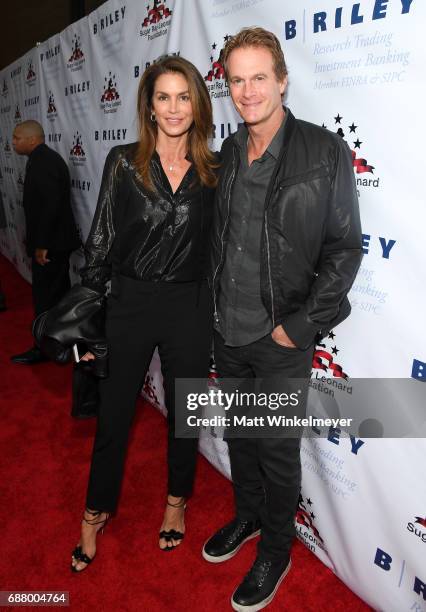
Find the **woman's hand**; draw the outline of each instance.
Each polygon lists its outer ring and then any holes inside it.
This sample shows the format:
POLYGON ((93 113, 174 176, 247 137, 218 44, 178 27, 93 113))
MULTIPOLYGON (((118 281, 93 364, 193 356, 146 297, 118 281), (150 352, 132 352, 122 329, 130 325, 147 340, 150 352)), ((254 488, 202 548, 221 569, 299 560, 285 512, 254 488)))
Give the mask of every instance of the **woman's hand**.
POLYGON ((92 352, 86 352, 83 356, 82 358, 81 356, 81 361, 88 361, 96 359, 92 352))

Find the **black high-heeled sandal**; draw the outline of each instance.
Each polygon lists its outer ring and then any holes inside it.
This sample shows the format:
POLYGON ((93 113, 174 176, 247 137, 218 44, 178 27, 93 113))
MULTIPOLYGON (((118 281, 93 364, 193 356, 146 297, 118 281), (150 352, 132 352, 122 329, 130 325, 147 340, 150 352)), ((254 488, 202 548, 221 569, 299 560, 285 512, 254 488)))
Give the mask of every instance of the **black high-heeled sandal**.
MULTIPOLYGON (((90 525, 95 525, 102 524, 102 527, 99 528, 96 533, 100 533, 103 534, 105 528, 110 518, 110 513, 106 513, 106 518, 99 521, 96 520, 100 515, 104 513, 103 511, 94 511, 87 509, 84 512, 94 517, 92 519, 88 519, 83 516, 83 521, 90 525)), ((71 564, 71 570, 76 573, 78 573, 85 570, 93 560, 94 560, 95 556, 91 558, 85 553, 84 553, 81 545, 77 545, 72 554, 72 559, 83 562, 87 565, 81 569, 77 569, 74 565, 71 564)))
MULTIPOLYGON (((173 541, 171 540, 179 541, 183 540, 185 534, 181 532, 180 532, 173 529, 169 530, 163 530, 159 532, 159 537, 166 540, 167 543, 173 541)), ((167 505, 176 508, 182 508, 186 509, 186 501, 183 496, 181 501, 174 504, 167 501, 167 505)), ((174 545, 170 546, 166 546, 165 548, 159 547, 163 551, 171 551, 175 549, 179 545, 174 545)))

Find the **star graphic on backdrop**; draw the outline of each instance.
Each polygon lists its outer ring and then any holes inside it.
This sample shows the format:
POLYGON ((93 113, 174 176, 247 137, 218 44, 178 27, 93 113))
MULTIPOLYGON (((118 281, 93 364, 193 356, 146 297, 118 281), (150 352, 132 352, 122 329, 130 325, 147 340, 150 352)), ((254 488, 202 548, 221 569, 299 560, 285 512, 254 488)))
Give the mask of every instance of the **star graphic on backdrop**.
POLYGON ((214 42, 212 45, 212 49, 215 50, 217 46, 218 45, 214 42))
POLYGON ((303 497, 300 493, 299 495, 298 504, 303 504, 304 500, 303 501, 303 497))
POLYGON ((229 35, 225 35, 224 38, 225 42, 227 42, 230 37, 229 35))
POLYGON ((312 511, 310 514, 310 515, 313 521, 316 517, 312 511))
POLYGON ((337 354, 339 351, 335 345, 333 348, 332 346, 332 352, 334 355, 338 355, 337 354))
POLYGON ((349 126, 348 127, 350 128, 350 132, 355 132, 357 127, 359 127, 353 124, 355 123, 353 123, 349 126))
POLYGON ((362 141, 359 141, 358 137, 356 141, 354 141, 354 144, 355 148, 360 148, 360 146, 362 143, 362 141))
POLYGON ((326 128, 328 127, 323 123, 321 127, 326 128))
POLYGON ((309 505, 312 505, 312 502, 310 498, 306 498, 308 499, 306 500, 309 505))
POLYGON ((330 331, 328 335, 329 340, 330 339, 334 339, 335 335, 333 332, 334 331, 330 331))
POLYGON ((150 5, 147 5, 146 8, 148 12, 150 9, 150 5))
POLYGON ((210 62, 213 62, 213 56, 210 56, 210 62))
POLYGON ((335 123, 339 123, 339 124, 341 123, 341 119, 344 117, 342 117, 338 114, 335 118, 334 116, 335 122, 335 123))

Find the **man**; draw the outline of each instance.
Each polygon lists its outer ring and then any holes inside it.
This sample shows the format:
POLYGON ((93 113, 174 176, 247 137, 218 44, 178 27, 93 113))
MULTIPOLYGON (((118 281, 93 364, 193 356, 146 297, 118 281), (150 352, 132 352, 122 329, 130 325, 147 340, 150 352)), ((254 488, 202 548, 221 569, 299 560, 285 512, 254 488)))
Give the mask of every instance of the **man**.
MULTIPOLYGON (((26 249, 28 256, 32 258, 32 289, 34 312, 36 316, 54 306, 70 287, 69 268, 69 257, 71 252, 81 246, 70 204, 70 178, 68 168, 62 157, 46 145, 43 128, 37 121, 29 120, 17 125, 13 133, 13 146, 16 154, 28 156, 24 186, 23 202, 26 224, 26 249)), ((13 362, 27 365, 36 364, 46 359, 36 346, 27 351, 11 358, 13 362)))
MULTIPOLYGON (((281 103, 287 84, 287 70, 279 41, 273 34, 260 28, 247 28, 228 40, 223 50, 222 60, 234 104, 245 124, 223 143, 221 172, 217 191, 213 243, 213 283, 215 306, 215 357, 220 378, 264 378, 280 375, 283 379, 309 378, 316 336, 327 332, 349 314, 350 306, 346 296, 353 282, 361 260, 361 232, 351 154, 343 138, 317 126, 296 119, 281 103)), ((231 437, 228 441, 236 509, 236 518, 207 541, 203 549, 203 558, 215 563, 225 561, 235 555, 246 541, 261 533, 256 559, 251 569, 232 596, 231 602, 234 610, 247 611, 259 610, 270 603, 290 567, 290 549, 295 532, 294 521, 300 489, 300 440, 296 438, 240 439, 231 437)))

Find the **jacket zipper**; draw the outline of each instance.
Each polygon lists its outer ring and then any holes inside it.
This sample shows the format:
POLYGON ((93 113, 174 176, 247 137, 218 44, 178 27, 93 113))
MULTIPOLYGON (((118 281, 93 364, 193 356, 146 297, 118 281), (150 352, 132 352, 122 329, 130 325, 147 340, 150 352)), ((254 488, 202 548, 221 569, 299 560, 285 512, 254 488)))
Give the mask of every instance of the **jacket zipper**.
MULTIPOLYGON (((219 324, 219 319, 217 311, 217 302, 216 298, 217 296, 215 284, 216 277, 223 260, 224 250, 224 236, 227 226, 229 218, 230 210, 230 188, 227 200, 227 215, 223 227, 220 240, 221 240, 221 252, 219 261, 214 273, 213 278, 213 288, 214 310, 214 318, 216 323, 219 324)), ((231 186, 235 175, 235 151, 233 147, 233 170, 230 179, 231 186)))
POLYGON ((273 290, 272 281, 270 261, 270 251, 269 240, 268 225, 267 210, 265 210, 265 227, 267 254, 268 267, 268 271, 270 290, 271 299, 272 317, 273 327, 275 330, 274 301, 274 294, 273 290))

